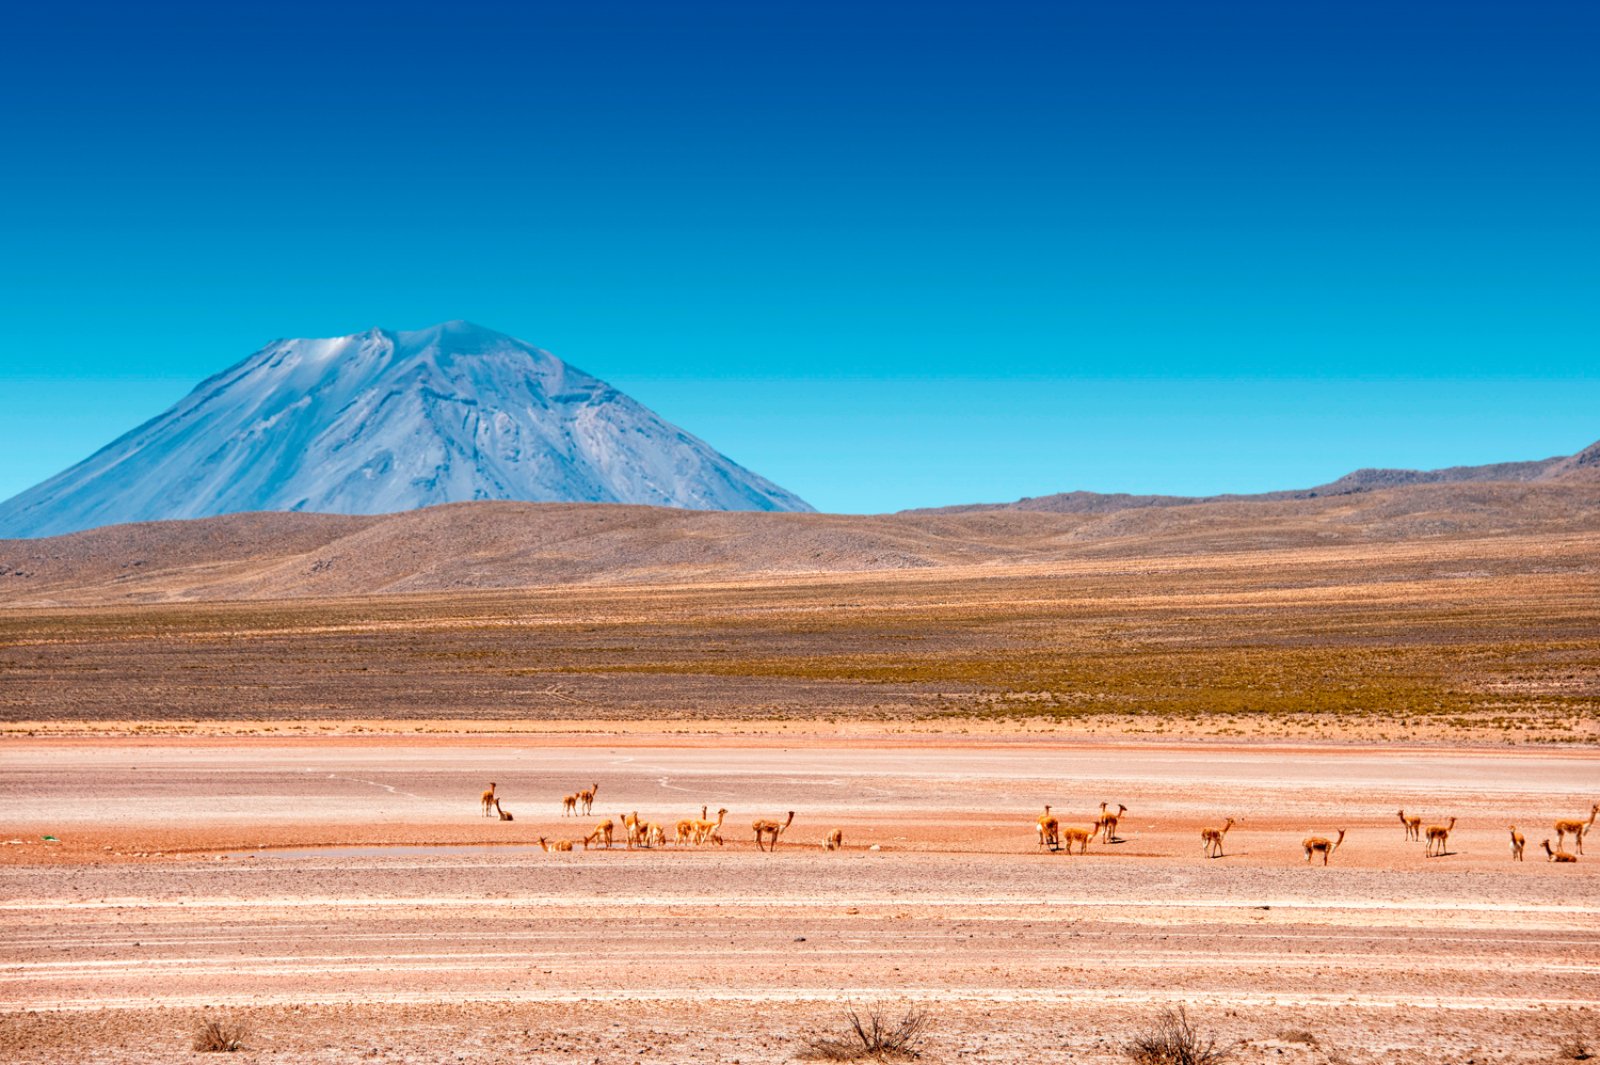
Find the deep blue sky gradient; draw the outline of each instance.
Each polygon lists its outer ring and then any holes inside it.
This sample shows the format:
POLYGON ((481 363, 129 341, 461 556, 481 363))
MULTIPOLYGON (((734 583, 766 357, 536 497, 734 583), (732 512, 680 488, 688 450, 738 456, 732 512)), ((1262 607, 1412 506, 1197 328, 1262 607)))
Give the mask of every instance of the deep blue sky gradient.
POLYGON ((795 3, 291 3, 26 5, 0 23, 0 449, 3 498, 83 457, 270 339, 467 319, 528 339, 602 377, 825 510, 880 510, 1073 490, 1242 491, 1313 484, 1366 464, 1429 466, 1565 454, 1600 438, 1600 14, 1593 4, 795 3))

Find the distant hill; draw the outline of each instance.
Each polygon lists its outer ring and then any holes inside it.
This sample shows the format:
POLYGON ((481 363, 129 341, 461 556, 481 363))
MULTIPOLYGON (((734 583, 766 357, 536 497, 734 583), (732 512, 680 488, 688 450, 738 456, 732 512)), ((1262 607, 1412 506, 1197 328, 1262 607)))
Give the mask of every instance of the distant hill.
POLYGON ((206 381, 178 404, 71 468, 0 505, 0 537, 48 536, 113 524, 259 511, 378 514, 473 500, 613 502, 713 510, 807 511, 811 508, 797 496, 743 468, 611 386, 522 341, 462 321, 411 332, 371 331, 338 338, 280 340, 206 381))
POLYGON ((1379 544, 1424 545, 1443 540, 1593 538, 1596 567, 1600 565, 1600 482, 1589 462, 1557 479, 1411 484, 1300 498, 1186 501, 1181 505, 1119 506, 1093 496, 1094 510, 1043 512, 1017 508, 866 516, 699 511, 633 506, 496 502, 456 504, 375 517, 272 513, 114 526, 55 538, 0 540, 0 607, 357 596, 602 584, 682 584, 836 574, 843 580, 871 573, 911 573, 958 569, 975 575, 1038 566, 1068 574, 1077 560, 1122 558, 1132 567, 1162 565, 1159 559, 1379 544))
POLYGON ((1541 479, 1571 482, 1581 481, 1600 482, 1600 441, 1576 454, 1559 460, 1546 470, 1541 479))
POLYGON ((1493 482, 1516 483, 1592 480, 1600 479, 1600 441, 1576 454, 1539 460, 1428 470, 1373 468, 1356 470, 1332 482, 1305 489, 1284 490, 1253 494, 1232 494, 1197 497, 1161 495, 1137 495, 1075 491, 1025 498, 1009 503, 979 503, 917 509, 906 513, 964 513, 999 510, 1011 510, 1085 514, 1102 514, 1120 510, 1194 505, 1204 503, 1312 499, 1414 485, 1493 482))

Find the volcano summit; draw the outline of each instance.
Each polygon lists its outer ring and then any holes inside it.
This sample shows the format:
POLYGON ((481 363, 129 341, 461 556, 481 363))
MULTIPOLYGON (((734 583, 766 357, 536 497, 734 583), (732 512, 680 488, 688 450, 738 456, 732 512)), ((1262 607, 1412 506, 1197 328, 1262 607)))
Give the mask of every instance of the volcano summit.
POLYGON ((173 407, 78 464, 0 505, 0 537, 38 537, 127 522, 204 517, 246 511, 300 511, 351 514, 388 513, 450 502, 493 500, 632 503, 705 510, 810 511, 795 495, 740 466, 614 388, 524 341, 456 320, 411 333, 376 329, 343 338, 279 340, 203 383, 173 407))

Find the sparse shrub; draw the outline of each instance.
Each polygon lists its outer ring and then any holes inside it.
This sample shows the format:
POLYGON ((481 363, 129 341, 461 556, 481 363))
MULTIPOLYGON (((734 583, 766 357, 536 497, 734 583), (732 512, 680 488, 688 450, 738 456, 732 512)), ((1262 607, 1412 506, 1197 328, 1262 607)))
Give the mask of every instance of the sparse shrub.
POLYGON ((249 1034, 247 1026, 241 1022, 227 1018, 215 1018, 209 1017, 201 1020, 196 1026, 192 1043, 193 1050, 204 1052, 237 1052, 243 1048, 244 1041, 249 1034))
POLYGON ((818 1037, 809 1040, 803 1058, 831 1061, 858 1061, 872 1059, 880 1061, 905 1060, 918 1057, 932 1019, 924 1009, 911 1007, 897 1018, 891 1018, 888 1009, 881 1004, 873 1003, 861 1009, 851 1006, 844 1010, 842 1030, 838 1034, 818 1037))
POLYGON ((1126 1050, 1128 1056, 1138 1065, 1220 1065, 1229 1059, 1228 1051, 1218 1047, 1214 1038, 1197 1030, 1188 1017, 1185 1007, 1181 1006, 1165 1009, 1153 1026, 1135 1037, 1126 1050))
POLYGON ((1285 1030, 1279 1034, 1280 1041, 1287 1043, 1293 1043, 1316 1046, 1318 1041, 1314 1033, 1307 1030, 1285 1030))

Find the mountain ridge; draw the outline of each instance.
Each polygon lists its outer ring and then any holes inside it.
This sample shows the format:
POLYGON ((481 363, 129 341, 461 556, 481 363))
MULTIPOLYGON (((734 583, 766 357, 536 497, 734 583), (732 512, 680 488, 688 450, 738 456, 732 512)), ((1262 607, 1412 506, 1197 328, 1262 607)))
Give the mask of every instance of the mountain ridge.
POLYGON ((1118 510, 1231 502, 1269 502, 1311 499, 1414 485, 1480 483, 1522 483, 1600 479, 1600 440, 1575 454, 1540 459, 1423 470, 1375 467, 1357 469, 1330 482, 1304 489, 1277 490, 1259 493, 1228 493, 1204 496, 1110 493, 1076 490, 1020 499, 1004 503, 978 503, 908 509, 901 514, 948 514, 1008 510, 1062 513, 1102 514, 1118 510))

